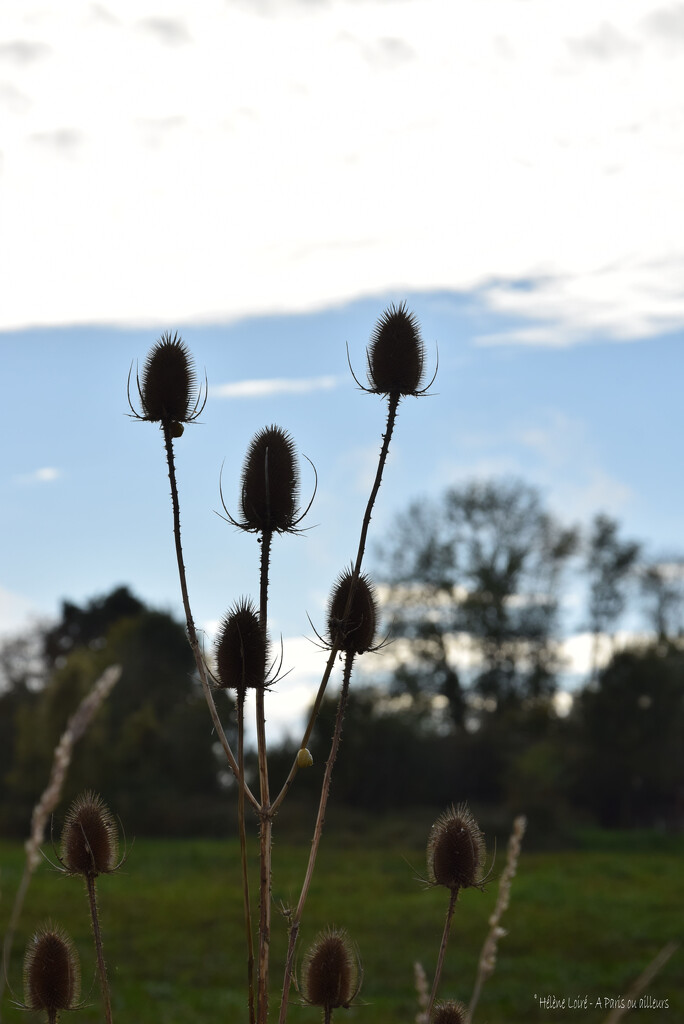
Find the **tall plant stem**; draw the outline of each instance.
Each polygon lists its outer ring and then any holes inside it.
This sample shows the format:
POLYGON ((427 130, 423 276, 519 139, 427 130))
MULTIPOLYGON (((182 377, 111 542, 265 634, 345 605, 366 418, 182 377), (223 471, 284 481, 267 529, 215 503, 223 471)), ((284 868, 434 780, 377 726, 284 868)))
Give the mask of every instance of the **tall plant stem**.
POLYGON ((251 914, 247 854, 245 811, 244 738, 244 712, 245 688, 241 687, 237 692, 238 748, 238 766, 239 770, 238 787, 238 826, 240 845, 246 942, 247 946, 247 968, 249 1019, 250 1024, 255 1024, 254 989, 254 952, 251 922, 251 914))
MULTIPOLYGON (((381 483, 396 419, 400 396, 395 394, 389 396, 387 420, 376 475, 364 515, 352 579, 344 612, 343 619, 349 614, 356 582, 360 574, 373 509, 381 483)), ((339 648, 337 641, 332 647, 307 724, 300 747, 306 747, 319 711, 339 648)), ((278 810, 290 787, 298 770, 296 757, 287 778, 272 807, 274 814, 278 810)))
POLYGON ((110 993, 103 950, 96 896, 95 877, 91 874, 86 874, 86 881, 96 953, 100 983, 104 1005, 106 1024, 112 1024, 112 1017, 110 993))
MULTIPOLYGON (((182 547, 178 491, 176 477, 172 438, 169 424, 163 424, 163 431, 172 502, 174 537, 181 593, 186 620, 188 638, 194 657, 196 666, 210 714, 218 737, 232 771, 239 783, 240 777, 239 768, 224 732, 216 707, 207 677, 207 673, 196 632, 189 599, 182 547)), ((243 792, 257 811, 260 805, 245 782, 243 792)))
POLYGON ((435 972, 433 984, 427 1009, 425 1016, 426 1021, 430 1021, 431 1015, 439 985, 453 916, 458 895, 458 887, 451 890, 450 900, 445 921, 444 929, 435 972))
MULTIPOLYGON (((260 847, 260 909, 257 1014, 258 1024, 266 1024, 268 1013, 268 994, 271 912, 272 866, 272 810, 270 804, 265 726, 265 679, 264 686, 258 687, 256 693, 256 714, 257 748, 260 787, 259 827, 260 847)), ((268 579, 272 531, 264 530, 261 537, 260 596, 259 622, 265 639, 267 634, 268 614, 268 579)))
POLYGON ((333 770, 339 747, 354 657, 353 653, 345 656, 345 663, 343 681, 338 706, 332 743, 326 766, 315 827, 305 876, 297 906, 291 918, 288 947, 280 1011, 279 1024, 285 1024, 288 1006, 289 992, 294 966, 295 950, 300 924, 313 875, 318 851, 322 835, 333 770))

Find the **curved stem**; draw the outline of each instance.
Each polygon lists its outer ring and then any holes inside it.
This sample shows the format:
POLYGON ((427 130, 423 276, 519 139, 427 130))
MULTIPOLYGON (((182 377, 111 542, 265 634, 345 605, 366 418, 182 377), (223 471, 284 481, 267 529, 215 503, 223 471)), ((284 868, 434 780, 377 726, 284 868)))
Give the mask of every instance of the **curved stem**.
MULTIPOLYGON (((179 504, 172 439, 169 424, 163 424, 163 431, 168 471, 171 489, 175 546, 182 600, 185 613, 188 638, 194 657, 204 694, 217 735, 235 777, 240 781, 239 768, 226 737, 218 714, 209 683, 191 611, 183 555, 181 539, 179 504)), ((247 797, 255 808, 259 808, 258 802, 245 782, 244 789, 247 797)))
POLYGON ((316 822, 305 876, 297 906, 291 919, 286 963, 281 1002, 279 1024, 283 1024, 286 1020, 290 986, 294 966, 295 950, 300 924, 313 875, 318 851, 322 835, 333 770, 339 747, 354 657, 354 653, 346 654, 343 681, 338 706, 332 743, 326 766, 316 822))
MULTIPOLYGON (((381 483, 390 443, 396 421, 397 412, 400 399, 400 395, 390 395, 388 405, 388 415, 376 475, 364 515, 356 558, 343 619, 348 615, 351 608, 355 584, 360 574, 372 512, 381 483)), ((332 647, 324 672, 308 721, 300 747, 306 747, 315 723, 340 645, 336 642, 332 647)), ((274 812, 278 810, 290 787, 298 770, 298 766, 296 756, 286 780, 272 807, 274 812)))
POLYGON ((458 888, 452 889, 443 932, 433 984, 425 1017, 427 1022, 429 1023, 440 980, 453 916, 458 894, 458 888))
POLYGON ((107 1024, 112 1024, 112 1017, 110 993, 104 957, 95 888, 95 877, 91 874, 86 874, 86 883, 90 908, 93 933, 95 944, 98 970, 105 1012, 105 1017, 107 1024))

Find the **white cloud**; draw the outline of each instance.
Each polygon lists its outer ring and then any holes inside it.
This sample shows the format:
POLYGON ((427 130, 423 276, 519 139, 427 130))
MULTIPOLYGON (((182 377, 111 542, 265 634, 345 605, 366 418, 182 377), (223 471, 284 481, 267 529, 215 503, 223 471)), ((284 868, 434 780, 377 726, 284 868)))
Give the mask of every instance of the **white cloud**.
POLYGON ((210 390, 212 397, 221 398, 255 398, 270 397, 277 394, 300 394, 323 390, 329 390, 337 386, 338 378, 334 376, 324 376, 316 378, 292 379, 258 379, 241 381, 214 386, 210 390))
POLYGON ((34 0, 8 0, 2 11, 8 74, 0 101, 3 105, 3 191, 7 198, 0 244, 0 279, 13 281, 0 310, 0 330, 35 324, 111 322, 134 324, 228 319, 258 313, 311 309, 388 289, 480 289, 492 308, 532 322, 493 340, 530 344, 572 344, 597 331, 623 341, 684 325, 681 177, 684 129, 679 109, 684 77, 676 33, 680 11, 653 0, 578 0, 571 4, 510 0, 464 5, 438 0, 248 4, 167 0, 162 18, 153 0, 122 0, 115 21, 85 2, 47 7, 34 0), (527 291, 509 287, 521 278, 535 282, 527 291))
POLYGON ((23 475, 17 478, 17 482, 24 484, 49 483, 53 482, 62 476, 62 471, 55 467, 42 467, 23 475))

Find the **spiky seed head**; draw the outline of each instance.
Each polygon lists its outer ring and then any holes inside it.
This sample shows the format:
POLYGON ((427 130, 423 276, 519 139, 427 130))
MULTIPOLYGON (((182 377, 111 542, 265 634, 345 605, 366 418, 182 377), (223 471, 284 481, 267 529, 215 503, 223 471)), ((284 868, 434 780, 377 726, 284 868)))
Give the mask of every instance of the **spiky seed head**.
POLYGON ((114 871, 117 865, 118 847, 118 831, 112 814, 99 795, 89 791, 78 796, 67 812, 61 836, 61 861, 68 873, 94 877, 114 871))
POLYGON ((248 688, 264 688, 268 648, 267 640, 261 627, 256 609, 249 599, 243 598, 232 607, 224 618, 217 637, 215 648, 218 678, 222 688, 234 688, 243 693, 248 688))
POLYGON ((338 1007, 348 1007, 359 991, 359 961, 358 954, 345 929, 332 928, 318 934, 314 942, 305 954, 302 971, 302 992, 305 1000, 311 1005, 318 1006, 329 1012, 338 1007))
POLYGON ((465 1005, 457 1001, 451 1000, 436 1003, 431 1016, 430 1024, 469 1024, 469 1020, 468 1011, 465 1005))
POLYGON ((430 833, 427 851, 428 873, 431 884, 445 886, 452 891, 478 885, 482 876, 485 853, 484 836, 465 803, 444 812, 433 825, 430 833))
POLYGON ((242 525, 244 529, 252 531, 287 532, 295 528, 298 509, 298 475, 295 445, 289 434, 276 425, 258 431, 252 440, 248 449, 243 470, 241 493, 242 525))
POLYGON ((339 576, 331 594, 328 611, 328 638, 331 645, 337 643, 340 649, 348 654, 361 654, 371 649, 375 643, 378 615, 378 606, 373 586, 369 578, 364 574, 359 575, 353 588, 350 610, 345 619, 344 613, 352 586, 353 570, 349 569, 339 576))
POLYGON ((46 1012, 49 1020, 56 1020, 59 1011, 72 1009, 78 1000, 80 989, 80 967, 78 955, 72 941, 61 927, 49 923, 39 928, 30 941, 26 949, 23 968, 25 1004, 29 1009, 46 1012))
MULTIPOLYGON (((165 333, 149 352, 143 370, 140 385, 141 402, 145 419, 164 424, 174 423, 172 430, 178 431, 177 425, 190 421, 198 399, 196 375, 188 349, 178 334, 165 333)), ((181 436, 175 432, 172 436, 181 436)))
POLYGON ((369 389, 378 394, 400 396, 419 394, 424 372, 425 352, 416 315, 408 311, 405 302, 398 306, 393 304, 382 314, 375 327, 367 351, 369 389))

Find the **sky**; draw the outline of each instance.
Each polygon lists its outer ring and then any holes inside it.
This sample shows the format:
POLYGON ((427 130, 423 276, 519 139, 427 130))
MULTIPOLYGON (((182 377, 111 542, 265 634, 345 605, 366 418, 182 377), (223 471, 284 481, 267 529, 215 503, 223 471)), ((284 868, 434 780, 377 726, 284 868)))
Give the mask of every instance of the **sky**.
MULTIPOLYGON (((255 430, 275 422, 289 431, 318 472, 318 489, 304 536, 279 539, 273 554, 272 628, 284 637, 289 678, 272 698, 273 722, 292 722, 308 700, 316 659, 307 612, 320 630, 330 584, 352 558, 384 425, 382 400, 360 392, 349 372, 346 353, 361 380, 372 325, 389 303, 406 300, 420 321, 430 366, 440 363, 431 396, 403 402, 372 530, 369 556, 410 500, 435 497, 451 485, 479 476, 517 475, 538 486, 553 512, 572 523, 606 510, 657 556, 683 549, 680 510, 684 503, 680 466, 683 297, 684 4, 621 0, 549 4, 547 0, 239 0, 45 4, 5 0, 0 50, 0 370, 3 380, 0 533, 0 634, 58 614, 61 600, 83 601, 125 583, 145 601, 179 613, 166 474, 159 431, 127 417, 126 377, 164 330, 180 330, 209 386, 208 406, 176 446, 187 562, 195 617, 208 636, 234 599, 256 591, 257 546, 217 516, 221 465, 225 500, 235 505, 243 454, 255 430)), ((314 475, 302 457, 302 501, 308 502, 314 475)))

